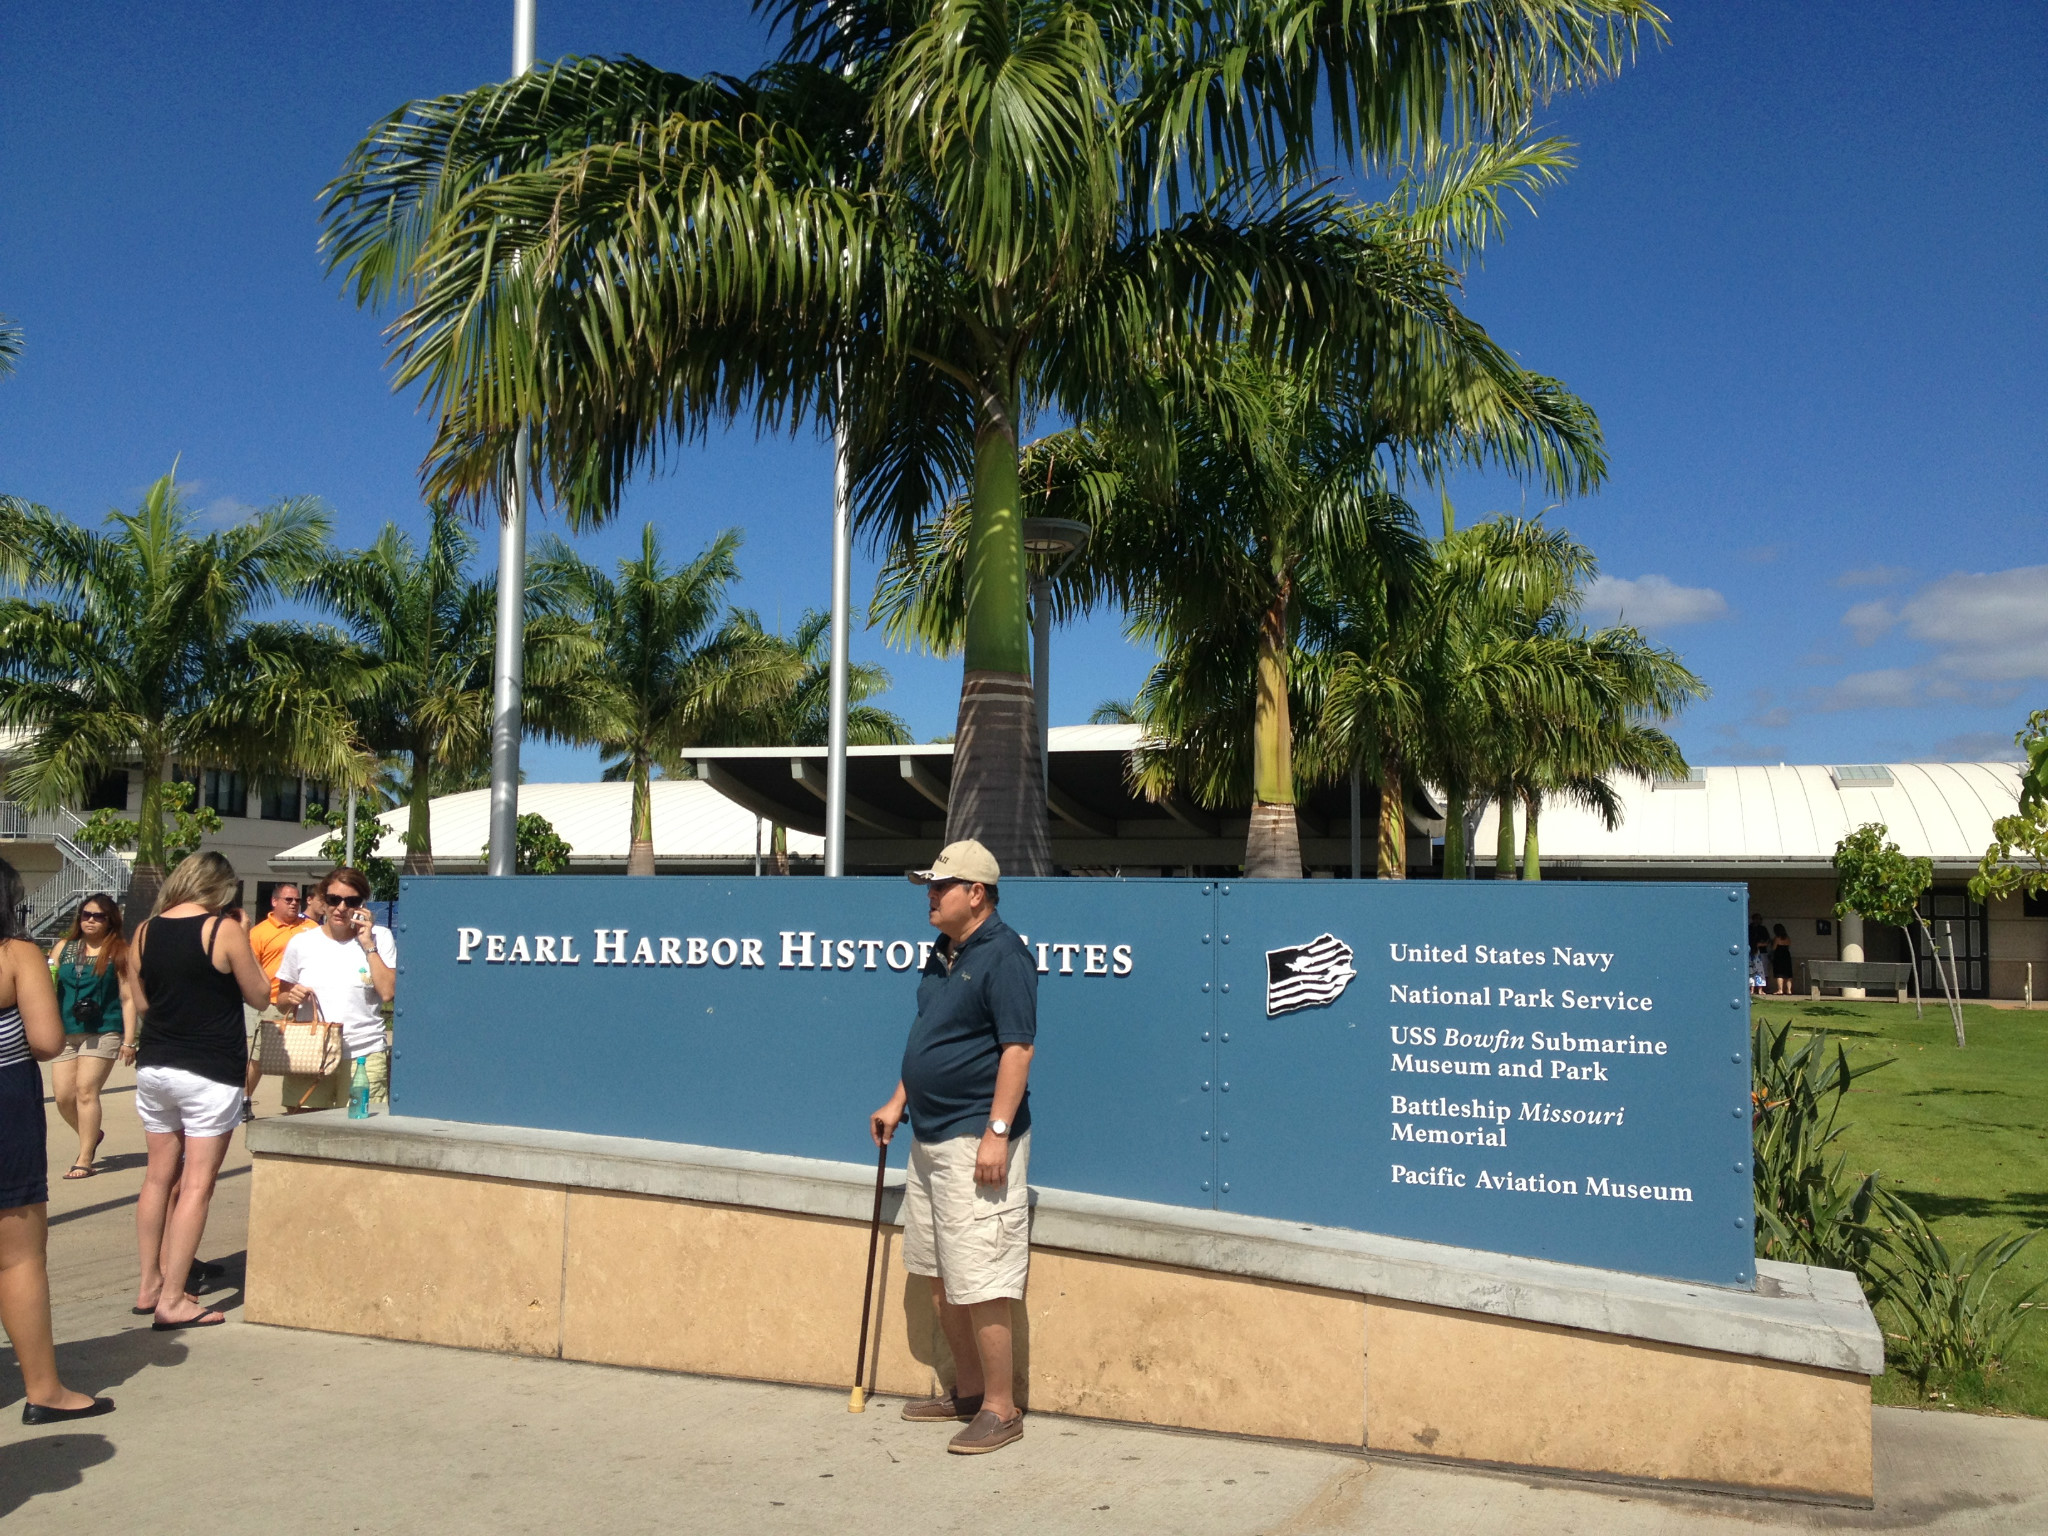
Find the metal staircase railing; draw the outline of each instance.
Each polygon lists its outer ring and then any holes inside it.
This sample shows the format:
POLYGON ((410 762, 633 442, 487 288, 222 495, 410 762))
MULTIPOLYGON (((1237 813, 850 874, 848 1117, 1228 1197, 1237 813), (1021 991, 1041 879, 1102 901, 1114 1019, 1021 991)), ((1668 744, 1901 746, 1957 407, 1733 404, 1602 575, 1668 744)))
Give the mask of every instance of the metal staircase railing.
POLYGON ((130 862, 113 853, 95 854, 75 839, 85 822, 68 808, 32 812, 12 802, 0 801, 0 841, 51 841, 61 860, 60 870, 27 895, 24 922, 32 938, 49 938, 86 896, 103 891, 117 898, 124 896, 132 878, 130 862))

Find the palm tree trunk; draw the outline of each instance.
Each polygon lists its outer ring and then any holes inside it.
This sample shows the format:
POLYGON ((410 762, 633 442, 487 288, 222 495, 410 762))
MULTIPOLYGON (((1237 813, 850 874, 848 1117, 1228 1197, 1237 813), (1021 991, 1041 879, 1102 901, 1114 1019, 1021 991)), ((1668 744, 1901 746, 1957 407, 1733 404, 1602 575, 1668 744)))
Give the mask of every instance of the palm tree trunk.
POLYGON ((1467 795, 1463 787, 1453 786, 1446 789, 1446 839, 1443 877, 1447 879, 1466 879, 1466 837, 1465 816, 1467 795))
POLYGON ((435 872, 431 830, 431 793, 432 763, 430 750, 424 744, 416 744, 411 753, 412 770, 408 790, 408 824, 405 840, 406 852, 402 867, 405 873, 431 875, 435 872))
POLYGON ((1005 874, 1043 875, 1052 873, 1045 792, 1038 752, 1037 715, 1030 672, 1027 582, 1016 437, 1010 422, 985 419, 979 427, 967 553, 965 651, 947 832, 948 842, 972 837, 987 846, 1005 874))
POLYGON ((632 792, 630 842, 626 873, 630 876, 641 875, 652 876, 656 873, 651 818, 651 793, 648 762, 637 753, 633 759, 631 772, 632 792))
POLYGON ((1529 881, 1539 881, 1541 877, 1539 834, 1538 829, 1540 814, 1540 797, 1532 791, 1526 798, 1526 822, 1524 838, 1522 879, 1529 881))
POLYGON ((1405 879, 1407 875, 1406 846, 1406 825, 1402 768, 1399 760, 1390 754, 1385 760, 1381 776, 1378 828, 1377 877, 1383 879, 1405 879))
POLYGON ((1288 593, 1284 583, 1261 619, 1253 723, 1254 791, 1245 862, 1246 877, 1299 879, 1303 875, 1291 764, 1287 617, 1288 593))
POLYGON ((1498 810, 1496 848, 1495 879, 1512 879, 1515 875, 1516 861, 1515 808, 1517 797, 1512 788, 1503 786, 1496 794, 1498 810))
POLYGON ((137 818, 137 851, 124 904, 124 922, 128 933, 132 935, 137 924, 151 913, 165 875, 162 815, 162 792, 166 765, 145 753, 137 818))
POLYGON ((781 876, 788 876, 790 872, 787 838, 787 829, 785 825, 778 823, 772 825, 771 836, 771 844, 774 874, 781 876))

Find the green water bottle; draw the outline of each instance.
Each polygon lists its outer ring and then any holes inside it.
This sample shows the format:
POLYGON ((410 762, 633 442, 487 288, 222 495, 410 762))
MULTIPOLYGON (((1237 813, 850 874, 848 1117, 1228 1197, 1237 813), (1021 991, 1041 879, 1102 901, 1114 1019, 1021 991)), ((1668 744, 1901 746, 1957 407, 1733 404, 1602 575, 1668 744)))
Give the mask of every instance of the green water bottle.
POLYGON ((351 1088, 348 1109, 348 1118, 367 1118, 369 1114, 369 1084, 366 1061, 364 1057, 356 1057, 353 1062, 351 1088))

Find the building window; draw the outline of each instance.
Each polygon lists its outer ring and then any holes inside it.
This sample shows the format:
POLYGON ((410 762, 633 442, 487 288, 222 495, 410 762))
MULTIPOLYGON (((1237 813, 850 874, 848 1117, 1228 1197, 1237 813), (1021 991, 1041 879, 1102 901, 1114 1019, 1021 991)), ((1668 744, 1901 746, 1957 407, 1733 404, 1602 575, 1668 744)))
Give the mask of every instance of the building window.
POLYGON ((100 810, 123 812, 128 809, 129 775, 126 769, 111 772, 100 777, 90 788, 86 797, 84 808, 88 812, 100 810))
POLYGON ((2023 893, 2023 915, 2027 917, 2048 918, 2048 889, 2038 894, 2032 893, 2023 893))
POLYGON ((203 775, 201 785, 201 804, 223 816, 245 817, 247 813, 247 791, 245 778, 241 773, 209 768, 203 775))
POLYGON ((331 796, 330 786, 323 782, 305 780, 302 807, 303 814, 310 814, 316 807, 324 810, 328 807, 331 796))
POLYGON ((259 800, 260 819, 298 823, 302 814, 301 781, 295 778, 268 778, 264 781, 259 800))

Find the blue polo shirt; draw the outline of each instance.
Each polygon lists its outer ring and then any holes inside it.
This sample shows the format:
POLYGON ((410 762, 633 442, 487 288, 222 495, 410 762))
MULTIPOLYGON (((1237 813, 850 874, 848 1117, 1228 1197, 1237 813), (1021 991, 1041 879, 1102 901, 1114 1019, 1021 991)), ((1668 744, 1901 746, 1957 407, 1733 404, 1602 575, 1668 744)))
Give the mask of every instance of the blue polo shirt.
MULTIPOLYGON (((1032 1045, 1035 1039, 1037 971, 1031 953, 1018 934, 993 913, 965 940, 948 968, 943 937, 935 945, 920 978, 917 1015, 906 1046, 901 1073, 916 1140, 934 1142, 968 1134, 981 1135, 989 1121, 1002 1048, 1011 1044, 1032 1045)), ((1031 1127, 1028 1090, 1010 1126, 1013 1139, 1031 1127)))

